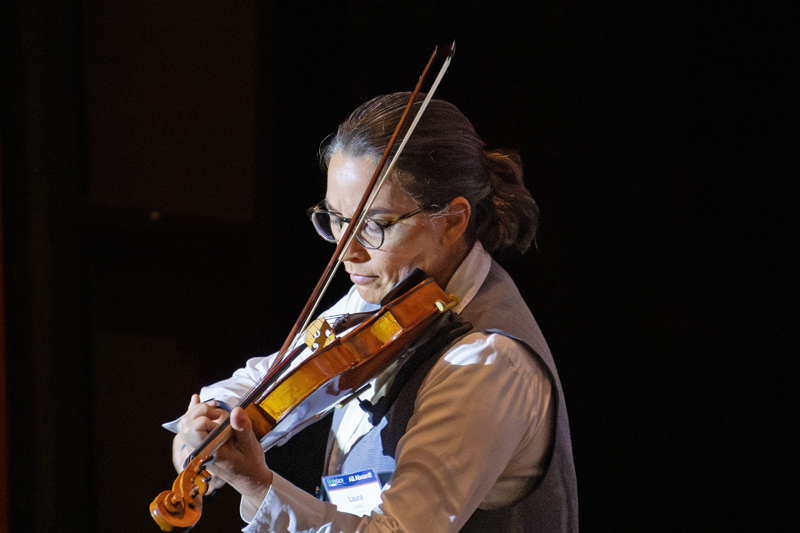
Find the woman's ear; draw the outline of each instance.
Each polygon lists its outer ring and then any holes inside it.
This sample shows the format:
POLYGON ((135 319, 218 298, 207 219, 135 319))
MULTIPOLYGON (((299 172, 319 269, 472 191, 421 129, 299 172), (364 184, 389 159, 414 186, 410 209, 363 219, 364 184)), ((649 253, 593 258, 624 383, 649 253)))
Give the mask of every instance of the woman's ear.
POLYGON ((469 202, 464 198, 459 196, 452 200, 443 213, 444 232, 443 236, 446 245, 452 245, 462 237, 465 233, 469 224, 471 209, 469 202))

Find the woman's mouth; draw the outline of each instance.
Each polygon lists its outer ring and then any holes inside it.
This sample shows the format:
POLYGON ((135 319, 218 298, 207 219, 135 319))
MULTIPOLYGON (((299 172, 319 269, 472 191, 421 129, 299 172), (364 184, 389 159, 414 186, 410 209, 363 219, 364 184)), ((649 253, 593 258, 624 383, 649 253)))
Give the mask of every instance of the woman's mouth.
POLYGON ((376 278, 375 276, 369 276, 361 275, 350 273, 350 278, 352 282, 356 285, 364 285, 370 282, 376 278))

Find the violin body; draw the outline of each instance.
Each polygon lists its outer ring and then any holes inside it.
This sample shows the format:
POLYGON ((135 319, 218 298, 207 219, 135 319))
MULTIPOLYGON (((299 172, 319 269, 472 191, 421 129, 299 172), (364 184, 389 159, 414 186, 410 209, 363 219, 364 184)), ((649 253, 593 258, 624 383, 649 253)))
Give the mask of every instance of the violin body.
MULTIPOLYGON (((317 420, 336 406, 359 394, 364 387, 384 372, 391 371, 403 364, 402 352, 414 343, 437 318, 459 301, 455 296, 448 296, 432 279, 428 278, 381 308, 371 317, 340 338, 334 338, 325 344, 312 348, 312 352, 303 362, 279 377, 269 376, 240 403, 253 423, 253 429, 265 450, 317 420)), ((186 531, 199 520, 202 508, 202 497, 207 489, 208 474, 203 467, 210 461, 214 451, 226 441, 230 434, 230 426, 225 426, 209 435, 210 441, 192 455, 189 463, 176 480, 171 491, 162 492, 150 505, 151 514, 163 531, 186 531)))
POLYGON ((265 450, 286 435, 285 427, 293 433, 325 414, 332 408, 348 399, 382 373, 403 362, 397 356, 402 350, 413 344, 439 315, 458 301, 454 296, 447 296, 432 279, 428 279, 400 297, 381 308, 375 315, 358 326, 342 339, 335 339, 294 369, 254 404, 266 425, 270 427, 269 436, 257 434, 265 450))

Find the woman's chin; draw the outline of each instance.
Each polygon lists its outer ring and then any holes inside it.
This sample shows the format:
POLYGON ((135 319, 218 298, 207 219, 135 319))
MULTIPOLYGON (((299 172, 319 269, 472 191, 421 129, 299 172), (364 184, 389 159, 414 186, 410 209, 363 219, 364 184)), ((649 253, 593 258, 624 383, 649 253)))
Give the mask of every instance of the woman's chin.
POLYGON ((381 291, 379 287, 374 286, 374 284, 369 284, 367 285, 357 285, 357 289, 362 299, 368 303, 373 304, 380 304, 383 297, 388 291, 381 291))

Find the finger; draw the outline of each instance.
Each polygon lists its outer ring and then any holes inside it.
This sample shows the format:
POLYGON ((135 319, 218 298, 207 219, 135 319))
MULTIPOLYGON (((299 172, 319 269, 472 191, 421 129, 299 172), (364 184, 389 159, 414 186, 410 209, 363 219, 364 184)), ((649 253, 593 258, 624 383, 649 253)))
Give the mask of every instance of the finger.
POLYGON ((214 420, 204 416, 203 416, 188 420, 181 426, 181 434, 190 433, 199 433, 204 434, 209 433, 215 429, 219 424, 214 420))
POLYGON ((179 431, 183 431, 183 429, 189 425, 194 420, 201 417, 205 417, 205 407, 201 404, 193 402, 192 403, 187 411, 181 418, 178 422, 178 427, 179 431))
POLYGON ((199 404, 200 402, 200 398, 198 394, 193 394, 191 397, 189 406, 187 409, 187 411, 193 407, 195 405, 199 404))
POLYGON ((227 416, 227 411, 216 407, 216 402, 212 400, 212 401, 201 403, 197 403, 193 404, 182 418, 182 419, 191 420, 196 418, 205 417, 219 422, 227 416))
POLYGON ((187 409, 187 413, 189 411, 194 407, 198 405, 206 405, 215 408, 218 406, 216 400, 212 399, 205 402, 202 402, 198 394, 193 394, 190 400, 190 403, 187 409))
POLYGON ((192 394, 189 405, 186 412, 182 417, 181 421, 192 418, 197 417, 196 408, 198 405, 202 405, 198 394, 192 394))

